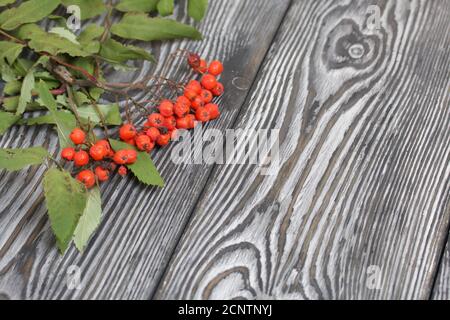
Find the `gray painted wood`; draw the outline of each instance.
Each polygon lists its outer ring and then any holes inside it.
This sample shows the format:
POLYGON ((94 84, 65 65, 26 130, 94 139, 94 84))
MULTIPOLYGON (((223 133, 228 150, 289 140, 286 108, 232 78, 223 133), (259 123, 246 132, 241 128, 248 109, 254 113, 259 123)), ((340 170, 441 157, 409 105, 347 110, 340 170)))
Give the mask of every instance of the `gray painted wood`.
POLYGON ((271 48, 244 108, 238 118, 235 128, 278 128, 280 132, 280 166, 274 175, 263 176, 255 165, 223 165, 216 167, 195 210, 195 214, 184 233, 156 295, 157 299, 231 299, 236 298, 267 299, 429 299, 448 228, 450 211, 450 159, 449 128, 450 56, 448 52, 450 41, 450 2, 445 0, 325 1, 306 1, 294 1, 271 48), (367 8, 374 3, 381 8, 381 29, 372 31, 366 28, 367 8), (365 49, 361 57, 358 45, 365 49))
POLYGON ((450 244, 448 241, 439 266, 439 271, 433 288, 432 297, 430 297, 434 300, 450 300, 450 244))
MULTIPOLYGON (((41 181, 44 170, 43 166, 14 173, 0 172, 0 285, 0 297, 36 299, 97 298, 105 299, 128 298, 141 299, 148 298, 152 295, 179 237, 213 167, 202 165, 175 165, 170 161, 170 148, 156 153, 155 162, 167 184, 163 190, 143 186, 131 178, 121 179, 116 177, 102 188, 104 206, 103 221, 84 254, 79 254, 73 247, 63 256, 59 255, 49 226, 42 194, 41 181), (71 290, 66 286, 68 272, 72 271, 71 266, 77 266, 81 272, 81 290, 71 290)), ((236 0, 228 1, 213 0, 210 5, 207 18, 198 26, 204 35, 203 42, 177 41, 153 45, 150 50, 161 60, 179 48, 188 48, 209 59, 219 59, 225 62, 226 71, 221 80, 225 85, 227 92, 220 100, 222 115, 220 120, 210 123, 210 127, 225 128, 234 122, 268 48, 288 6, 289 1, 260 0, 256 2, 236 0), (234 87, 232 83, 239 83, 239 88, 234 87)), ((0 139, 0 147, 22 147, 44 145, 57 155, 58 149, 56 136, 50 128, 33 128, 15 127, 0 139)), ((148 64, 144 64, 127 78, 137 80, 154 71, 148 64)), ((169 76, 176 78, 182 74, 182 69, 177 64, 170 68, 169 76)), ((125 80, 126 75, 116 75, 115 80, 125 80)), ((177 18, 188 21, 182 13, 177 13, 177 18)), ((140 94, 137 99, 150 98, 140 94)))

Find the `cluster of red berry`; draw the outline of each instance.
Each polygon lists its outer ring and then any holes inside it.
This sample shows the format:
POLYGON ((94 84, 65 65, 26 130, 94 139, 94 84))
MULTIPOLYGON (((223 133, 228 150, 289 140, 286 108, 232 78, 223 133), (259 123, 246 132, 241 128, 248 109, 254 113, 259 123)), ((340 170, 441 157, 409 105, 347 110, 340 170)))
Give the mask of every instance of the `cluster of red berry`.
MULTIPOLYGON (((191 80, 184 88, 183 95, 178 96, 174 102, 166 98, 160 102, 157 111, 149 115, 141 130, 137 130, 133 124, 129 123, 122 125, 119 131, 120 139, 142 151, 151 152, 156 145, 163 147, 168 144, 178 129, 193 129, 197 122, 206 122, 218 118, 220 112, 217 104, 212 103, 213 98, 222 95, 225 87, 215 78, 223 72, 223 66, 221 62, 216 60, 211 62, 208 67, 207 62, 194 53, 188 53, 188 63, 194 70, 202 75, 200 80, 191 80)), ((89 169, 85 169, 79 172, 76 178, 88 188, 93 187, 97 181, 102 182, 108 180, 111 172, 117 171, 122 177, 128 173, 125 165, 134 163, 137 159, 137 152, 133 150, 119 150, 114 152, 107 140, 100 140, 93 143, 87 141, 87 135, 81 128, 75 128, 70 135, 71 141, 75 144, 75 148, 70 147, 62 150, 61 157, 66 160, 73 161, 75 166, 81 168, 92 164, 89 169)))
POLYGON ((137 159, 137 152, 134 150, 121 150, 114 152, 107 140, 100 140, 91 144, 87 143, 86 138, 86 134, 81 128, 75 128, 71 133, 69 137, 76 146, 75 148, 70 147, 62 149, 61 157, 68 161, 73 161, 76 167, 83 167, 88 165, 91 159, 95 162, 94 166, 94 171, 87 169, 80 171, 77 176, 77 179, 83 183, 88 189, 94 186, 97 180, 101 182, 108 180, 111 172, 116 171, 122 176, 127 174, 126 164, 133 164, 137 159))
POLYGON ((196 80, 190 80, 184 88, 183 95, 178 96, 175 101, 165 99, 160 102, 156 112, 150 114, 143 126, 142 130, 138 131, 134 125, 129 123, 124 125, 120 128, 120 139, 131 145, 136 146, 139 150, 149 152, 153 150, 156 145, 163 147, 168 144, 178 129, 194 129, 196 122, 206 122, 218 118, 220 114, 218 104, 212 103, 213 97, 222 95, 224 91, 223 85, 217 81, 217 77, 223 72, 223 67, 222 63, 216 60, 207 65, 205 60, 197 58, 198 64, 194 63, 192 57, 199 57, 191 52, 188 56, 188 63, 194 70, 202 74, 200 81, 196 80), (201 67, 201 61, 204 61, 204 67, 201 67))

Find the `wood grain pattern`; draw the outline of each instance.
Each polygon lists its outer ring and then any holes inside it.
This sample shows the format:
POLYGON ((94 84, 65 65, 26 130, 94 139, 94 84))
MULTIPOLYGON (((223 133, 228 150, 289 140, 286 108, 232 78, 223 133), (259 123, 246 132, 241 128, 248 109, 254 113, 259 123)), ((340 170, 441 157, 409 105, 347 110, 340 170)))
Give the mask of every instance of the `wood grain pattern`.
POLYGON ((291 299, 424 299, 429 297, 448 229, 450 212, 450 130, 450 78, 448 49, 450 42, 450 2, 445 0, 309 1, 294 1, 270 50, 251 95, 236 123, 236 128, 280 128, 280 166, 275 175, 262 176, 255 165, 225 165, 215 168, 160 286, 155 298, 231 299, 246 298, 291 299), (367 29, 367 8, 375 3, 381 8, 381 30, 367 29))
POLYGON ((437 275, 436 281, 435 281, 431 298, 434 300, 450 300, 450 244, 448 241, 439 266, 439 271, 437 275))
MULTIPOLYGON (((40 183, 45 168, 32 168, 16 173, 0 172, 0 280, 0 296, 4 298, 50 299, 85 298, 111 299, 118 298, 143 299, 151 296, 176 244, 212 168, 206 165, 192 166, 176 165, 170 162, 170 149, 156 153, 155 162, 166 182, 166 187, 162 190, 144 187, 134 180, 116 178, 102 188, 104 206, 103 221, 85 253, 79 255, 73 247, 62 257, 58 254, 46 215, 40 183), (66 284, 66 278, 71 266, 79 266, 81 273, 81 290, 69 290, 66 284)), ((202 42, 182 41, 168 42, 147 47, 161 60, 179 48, 188 48, 209 59, 216 58, 223 61, 227 70, 222 80, 228 90, 219 102, 223 110, 221 119, 209 125, 223 129, 234 121, 266 52, 289 4, 288 0, 279 1, 261 0, 256 3, 249 1, 224 1, 216 0, 211 2, 206 20, 198 26, 205 38, 202 42), (233 89, 232 82, 237 76, 248 88, 233 89)), ((51 128, 15 127, 0 139, 0 147, 24 147, 32 145, 45 145, 55 154, 58 149, 56 137, 51 128)), ((132 74, 115 74, 114 81, 120 81, 142 78, 150 72, 161 72, 145 63, 132 74)), ((173 65, 167 74, 174 79, 183 73, 178 65, 173 65)), ((176 12, 176 18, 188 21, 183 13, 176 12)), ((140 94, 134 98, 148 98, 140 94)))

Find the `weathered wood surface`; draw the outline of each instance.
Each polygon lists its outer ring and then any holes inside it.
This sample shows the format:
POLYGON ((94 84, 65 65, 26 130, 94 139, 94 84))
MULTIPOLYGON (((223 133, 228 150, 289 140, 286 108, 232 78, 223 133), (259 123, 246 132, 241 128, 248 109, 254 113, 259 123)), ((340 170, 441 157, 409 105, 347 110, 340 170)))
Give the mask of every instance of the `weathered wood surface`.
POLYGON ((450 243, 448 241, 440 263, 439 270, 433 289, 432 298, 434 300, 450 300, 450 243))
MULTIPOLYGON (((170 161, 170 149, 156 153, 155 161, 168 185, 162 190, 144 187, 134 180, 117 178, 102 187, 104 206, 103 222, 84 253, 80 254, 72 247, 62 258, 57 251, 47 218, 40 185, 44 168, 32 168, 16 173, 0 172, 0 298, 56 299, 77 298, 147 298, 151 297, 212 168, 206 165, 175 165, 170 161), (81 273, 81 290, 69 290, 66 284, 66 277, 71 266, 79 266, 81 273)), ((202 42, 184 41, 169 42, 148 47, 161 61, 177 48, 188 48, 210 59, 217 58, 224 61, 227 71, 222 80, 228 92, 220 100, 222 111, 221 119, 209 125, 220 128, 229 127, 235 120, 262 61, 289 4, 289 0, 227 1, 215 0, 210 3, 207 19, 198 26, 205 38, 202 42), (233 87, 233 81, 239 84, 239 88, 233 87)), ((33 128, 15 127, 0 139, 0 147, 23 147, 35 145, 46 145, 54 154, 58 151, 57 140, 50 128, 33 128)), ((131 78, 138 79, 153 71, 148 64, 143 64, 131 78)), ((169 76, 176 78, 181 69, 175 65, 170 69, 169 76)), ((186 19, 182 13, 176 13, 178 19, 186 19)))
POLYGON ((240 128, 280 128, 280 167, 276 175, 262 176, 255 165, 224 165, 216 167, 195 210, 195 214, 182 237, 155 298, 229 299, 234 298, 352 299, 429 298, 448 229, 450 210, 450 130, 450 70, 450 2, 445 0, 325 1, 306 1, 294 1, 280 29, 236 125, 240 128), (366 28, 367 9, 372 3, 381 7, 381 29, 372 32, 366 28))

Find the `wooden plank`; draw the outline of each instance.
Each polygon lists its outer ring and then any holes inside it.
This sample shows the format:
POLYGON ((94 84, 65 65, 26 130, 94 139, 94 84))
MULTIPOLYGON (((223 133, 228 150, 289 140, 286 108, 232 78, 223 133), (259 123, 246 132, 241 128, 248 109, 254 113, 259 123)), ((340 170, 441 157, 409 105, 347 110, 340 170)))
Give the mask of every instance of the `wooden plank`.
POLYGON ((450 300, 450 239, 445 248, 439 267, 439 271, 433 288, 432 297, 430 297, 434 300, 450 300))
POLYGON ((449 189, 450 185, 449 104, 450 79, 448 45, 450 41, 450 3, 446 1, 407 0, 365 1, 305 1, 294 1, 266 58, 249 100, 234 127, 261 129, 279 128, 280 132, 280 166, 275 175, 262 175, 256 165, 225 165, 215 168, 158 290, 156 298, 218 299, 222 298, 323 299, 428 298, 447 231, 450 212, 449 189), (367 30, 368 8, 377 3, 381 12, 381 30, 367 30))
MULTIPOLYGON (((58 254, 46 215, 40 184, 44 168, 35 168, 15 173, 0 173, 0 200, 0 297, 7 298, 45 299, 88 298, 110 299, 114 298, 147 298, 151 296, 158 282, 212 168, 206 165, 190 166, 171 163, 170 148, 156 153, 155 161, 166 181, 166 187, 162 190, 144 187, 132 179, 115 179, 102 187, 104 206, 103 222, 85 253, 79 255, 73 247, 62 257, 58 254), (72 266, 78 267, 81 274, 81 289, 72 291, 67 285, 67 274, 73 272, 72 266)), ((208 59, 216 58, 223 61, 226 68, 222 80, 228 92, 219 100, 223 111, 220 120, 210 123, 210 127, 225 128, 233 123, 268 48, 289 4, 288 0, 279 1, 261 0, 257 2, 238 0, 227 1, 213 0, 209 6, 207 19, 198 26, 205 36, 202 42, 182 41, 153 45, 150 49, 161 60, 180 47, 197 52, 208 59), (239 89, 234 87, 232 83, 239 83, 239 89)), ((53 152, 57 152, 58 148, 55 136, 50 129, 16 127, 0 140, 0 147, 13 147, 35 145, 46 145, 53 152)), ((130 77, 138 80, 154 70, 147 64, 138 65, 138 71, 130 77)), ((172 65, 168 76, 176 79, 182 72, 179 65, 172 65)), ((175 13, 178 19, 189 20, 181 13, 175 13)), ((116 81, 124 80, 118 75, 116 81)))

